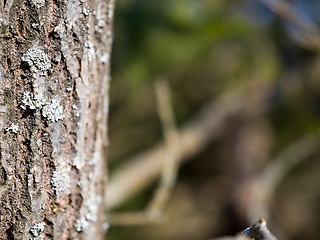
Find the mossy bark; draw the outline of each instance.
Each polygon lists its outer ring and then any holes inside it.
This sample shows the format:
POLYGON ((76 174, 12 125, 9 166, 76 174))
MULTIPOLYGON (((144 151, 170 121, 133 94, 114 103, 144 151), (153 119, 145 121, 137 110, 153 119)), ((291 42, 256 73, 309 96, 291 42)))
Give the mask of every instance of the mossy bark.
POLYGON ((106 154, 109 75, 109 61, 112 32, 113 0, 8 0, 0 2, 0 166, 0 239, 102 239, 103 235, 104 210, 103 201, 106 172, 105 168, 106 154))

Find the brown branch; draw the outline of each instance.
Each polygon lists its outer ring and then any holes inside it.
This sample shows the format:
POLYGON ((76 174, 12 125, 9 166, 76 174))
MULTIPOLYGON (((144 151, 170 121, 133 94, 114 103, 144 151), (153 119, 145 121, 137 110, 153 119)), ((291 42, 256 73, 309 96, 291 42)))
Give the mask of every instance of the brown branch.
POLYGON ((146 210, 135 212, 121 213, 109 214, 108 221, 113 225, 133 225, 150 223, 160 218, 167 203, 171 195, 172 190, 176 180, 179 162, 178 150, 179 148, 179 135, 174 123, 174 116, 172 107, 170 90, 168 84, 163 80, 158 80, 155 84, 155 90, 157 102, 157 108, 163 131, 165 140, 165 150, 163 158, 164 159, 161 174, 160 183, 146 210))
POLYGON ((155 88, 157 103, 157 108, 161 123, 164 134, 165 142, 165 147, 166 149, 164 159, 163 168, 161 173, 160 184, 148 208, 148 212, 155 217, 159 216, 166 205, 171 195, 172 189, 176 181, 179 164, 179 150, 180 146, 179 139, 179 135, 178 131, 175 126, 174 121, 174 115, 172 106, 171 95, 168 83, 163 80, 158 80, 155 84, 155 88))
MULTIPOLYGON (((252 106, 252 102, 248 98, 248 92, 252 92, 252 84, 236 90, 231 91, 221 96, 218 100, 214 101, 203 108, 201 112, 192 120, 183 127, 178 133, 179 148, 177 150, 177 161, 181 162, 189 159, 203 149, 212 139, 216 138, 221 134, 226 123, 235 116, 249 110, 252 106)), ((108 210, 113 209, 121 204, 136 193, 143 189, 153 181, 159 174, 162 167, 163 157, 167 149, 162 143, 153 148, 133 158, 124 166, 112 175, 106 188, 106 195, 108 210)), ((264 100, 264 94, 267 94, 268 90, 264 90, 257 96, 264 100)))
POLYGON ((317 130, 316 133, 309 134, 297 140, 291 144, 269 163, 264 170, 260 176, 258 177, 257 182, 251 194, 251 198, 250 211, 248 214, 248 219, 249 221, 257 217, 262 215, 268 217, 269 213, 269 207, 271 200, 276 190, 280 183, 292 168, 296 166, 306 159, 315 152, 319 150, 320 130, 317 130))

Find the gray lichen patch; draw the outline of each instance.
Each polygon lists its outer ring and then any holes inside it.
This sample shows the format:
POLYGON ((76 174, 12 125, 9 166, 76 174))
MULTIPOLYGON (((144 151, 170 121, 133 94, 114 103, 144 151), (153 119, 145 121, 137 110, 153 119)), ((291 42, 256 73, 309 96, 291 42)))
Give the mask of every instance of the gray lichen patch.
POLYGON ((23 93, 21 108, 24 109, 28 108, 32 110, 42 109, 41 110, 43 118, 44 117, 48 119, 49 121, 54 122, 64 119, 63 107, 58 100, 54 100, 54 99, 49 102, 44 96, 41 92, 34 93, 28 92, 23 93))
POLYGON ((99 206, 101 202, 101 198, 99 197, 91 197, 86 200, 82 209, 82 216, 78 219, 76 221, 74 225, 75 229, 79 232, 83 231, 93 222, 97 221, 98 217, 98 214, 99 206))
POLYGON ((101 202, 101 198, 99 196, 95 196, 88 199, 87 200, 85 203, 85 207, 87 208, 86 219, 92 222, 93 222, 97 221, 98 215, 98 209, 101 202))
POLYGON ((26 109, 27 106, 28 108, 33 110, 38 109, 45 105, 46 104, 46 100, 44 96, 41 92, 37 93, 33 93, 35 94, 29 92, 25 92, 23 95, 22 102, 24 104, 20 106, 24 109, 26 109))
POLYGON ((85 46, 85 51, 87 55, 89 63, 93 61, 93 60, 96 56, 96 55, 93 43, 91 42, 87 42, 83 45, 85 46))
POLYGON ((39 237, 41 232, 43 232, 46 224, 43 222, 39 223, 37 223, 32 226, 29 231, 33 237, 39 237))
POLYGON ((42 109, 42 115, 48 119, 48 120, 52 122, 56 122, 56 121, 64 119, 63 108, 60 104, 60 102, 56 100, 52 100, 50 103, 45 105, 42 109))
POLYGON ((90 225, 88 220, 84 217, 80 217, 82 218, 77 219, 74 225, 75 228, 77 232, 80 232, 84 230, 90 225))
POLYGON ((108 5, 108 12, 107 17, 108 19, 112 19, 113 15, 113 3, 111 0, 108 5))
POLYGON ((6 131, 9 132, 9 131, 13 133, 17 133, 19 129, 19 125, 12 123, 10 127, 6 128, 6 131))
POLYGON ((73 110, 74 108, 75 115, 76 117, 80 117, 80 113, 78 107, 76 105, 72 105, 73 110))
POLYGON ((110 58, 109 53, 105 52, 107 53, 105 53, 100 57, 100 61, 104 64, 108 62, 110 58))
POLYGON ((51 183, 53 187, 57 192, 64 193, 68 192, 70 189, 70 177, 68 173, 64 173, 59 171, 54 171, 51 179, 51 183))
POLYGON ((84 7, 83 6, 82 13, 86 16, 88 16, 90 14, 90 10, 84 7))
POLYGON ((51 68, 51 63, 46 54, 46 53, 37 46, 35 46, 31 48, 21 57, 22 61, 26 62, 30 66, 32 71, 36 73, 40 73, 41 75, 45 75, 45 72, 49 69, 51 68))
POLYGON ((31 1, 31 5, 37 8, 40 8, 44 6, 45 4, 45 0, 31 0, 30 3, 31 1))

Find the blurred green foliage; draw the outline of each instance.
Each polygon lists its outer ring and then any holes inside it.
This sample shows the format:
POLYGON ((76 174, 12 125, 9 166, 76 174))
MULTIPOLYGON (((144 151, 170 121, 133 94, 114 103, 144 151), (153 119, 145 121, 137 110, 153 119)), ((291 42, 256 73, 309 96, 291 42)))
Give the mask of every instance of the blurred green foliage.
MULTIPOLYGON (((158 136, 152 136, 152 132, 159 127, 154 124, 156 118, 152 82, 159 77, 164 77, 169 81, 174 91, 174 101, 177 106, 176 111, 177 118, 179 123, 183 122, 197 111, 202 104, 215 97, 218 92, 242 81, 246 81, 248 71, 258 71, 254 65, 258 64, 262 71, 270 72, 269 67, 274 68, 277 62, 271 59, 275 57, 270 46, 262 46, 258 41, 263 41, 263 37, 256 38, 256 32, 264 29, 256 29, 239 17, 233 17, 234 13, 226 13, 226 4, 211 2, 199 2, 180 0, 172 1, 118 1, 115 16, 115 36, 112 60, 111 119, 111 136, 115 128, 118 136, 122 136, 122 131, 126 133, 134 130, 119 128, 117 124, 123 126, 128 124, 118 123, 124 118, 116 116, 123 114, 130 118, 130 112, 137 111, 135 119, 128 119, 132 123, 148 119, 152 122, 145 121, 145 130, 135 134, 147 136, 144 141, 151 144, 137 142, 138 148, 150 146, 159 136, 160 129, 156 130, 158 136), (259 53, 265 57, 259 57, 259 53), (117 107, 121 104, 121 109, 117 107)), ((118 141, 116 137, 111 144, 116 148, 118 141)), ((137 139, 134 132, 130 139, 137 139)), ((125 156, 115 156, 110 159, 121 158, 125 156)))
MULTIPOLYGON (((261 105, 265 109, 261 115, 260 122, 267 122, 272 136, 270 147, 269 158, 282 150, 294 140, 318 129, 319 123, 320 58, 317 53, 297 46, 286 30, 286 23, 263 6, 253 2, 206 0, 201 1, 189 0, 116 0, 114 28, 114 47, 112 57, 112 76, 109 132, 110 136, 110 163, 111 171, 122 164, 127 158, 152 146, 161 140, 161 128, 159 124, 154 97, 153 82, 158 78, 164 78, 169 81, 172 89, 174 108, 178 125, 181 126, 191 118, 207 103, 218 98, 222 94, 254 80, 257 84, 252 93, 264 94, 263 86, 268 85, 268 107, 261 105)), ((252 223, 238 222, 241 217, 236 218, 228 198, 223 197, 221 186, 212 191, 221 176, 228 176, 229 166, 233 161, 228 154, 234 151, 237 137, 243 126, 251 126, 250 119, 244 119, 240 116, 225 133, 221 140, 214 142, 203 153, 181 169, 181 180, 177 188, 182 195, 173 199, 179 205, 179 199, 184 199, 181 203, 194 218, 194 223, 184 222, 189 231, 182 235, 183 223, 170 223, 172 228, 148 227, 112 228, 107 239, 111 240, 130 239, 156 239, 193 240, 207 238, 221 234, 231 234, 252 223), (200 191, 196 204, 203 204, 202 209, 189 206, 185 199, 192 196, 193 191, 200 191), (208 169, 212 169, 212 177, 201 177, 208 169), (206 215, 201 220, 200 213, 206 215), (195 231, 196 226, 201 230, 195 231), (194 213, 196 208, 199 214, 194 213)), ((281 192, 276 198, 282 197, 279 206, 273 206, 273 217, 286 232, 290 227, 286 217, 281 215, 281 208, 290 197, 296 195, 294 187, 307 174, 308 168, 301 173, 290 175, 280 188, 281 192)), ((307 200, 299 199, 300 204, 313 203, 309 206, 320 208, 315 203, 320 195, 320 191, 314 183, 318 181, 316 177, 320 167, 318 162, 314 160, 312 169, 316 169, 306 182, 312 192, 307 200)), ((289 231, 289 238, 299 239, 305 230, 300 226, 300 232, 289 231)), ((150 196, 148 193, 132 201, 131 205, 138 205, 150 196)), ((312 235, 303 239, 314 239, 317 224, 313 224, 311 228, 312 235)), ((307 218, 320 221, 312 215, 312 208, 307 218)), ((283 214, 287 214, 290 209, 286 208, 283 214)))

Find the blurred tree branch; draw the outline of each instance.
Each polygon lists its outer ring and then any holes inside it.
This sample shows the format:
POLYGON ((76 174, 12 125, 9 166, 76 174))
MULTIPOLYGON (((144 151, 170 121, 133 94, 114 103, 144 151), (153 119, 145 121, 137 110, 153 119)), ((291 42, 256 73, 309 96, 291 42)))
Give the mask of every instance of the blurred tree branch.
MULTIPOLYGON (((288 138, 287 127, 291 135, 304 130, 298 128, 300 123, 296 115, 300 108, 306 108, 305 112, 309 111, 310 106, 305 105, 317 99, 315 86, 305 73, 309 71, 310 55, 315 55, 291 45, 278 31, 283 27, 289 31, 289 37, 298 45, 308 49, 320 50, 320 34, 319 27, 304 15, 304 10, 296 5, 297 1, 283 0, 258 0, 263 4, 280 16, 275 23, 269 26, 268 30, 276 28, 276 32, 269 38, 264 39, 261 43, 270 46, 270 52, 275 50, 270 61, 262 61, 262 66, 268 66, 274 62, 276 66, 273 70, 271 91, 269 87, 261 91, 254 88, 243 88, 234 91, 234 83, 227 85, 229 91, 210 103, 191 121, 177 131, 171 145, 176 145, 173 155, 176 160, 181 163, 189 159, 201 151, 214 139, 221 137, 218 144, 220 150, 213 149, 205 163, 201 158, 202 169, 212 165, 215 172, 230 163, 229 169, 223 171, 222 188, 217 188, 215 184, 217 179, 209 177, 207 189, 211 188, 218 189, 209 193, 208 202, 219 209, 231 205, 240 208, 243 201, 246 209, 240 213, 243 221, 234 218, 234 213, 227 212, 234 222, 243 224, 247 220, 251 222, 261 216, 268 217, 271 199, 280 198, 275 192, 281 182, 290 170, 318 149, 318 138, 313 135, 307 135, 299 140, 292 143, 275 158, 270 160, 271 148, 267 148, 268 144, 272 145, 272 139, 268 139, 269 143, 262 142, 259 146, 259 139, 267 140, 269 127, 271 134, 276 136, 277 142, 288 138), (270 115, 264 115, 265 111, 275 99, 280 105, 273 109, 270 115), (219 201, 224 204, 219 205, 212 201, 220 198, 216 192, 222 191, 223 186, 228 191, 219 201), (298 103, 301 93, 310 95, 308 101, 298 103), (223 163, 216 161, 213 166, 213 161, 227 152, 232 154, 227 158, 223 155, 223 163), (310 84, 311 92, 305 91, 300 84, 310 84), (262 99, 260 103, 251 98, 254 94, 262 99), (240 193, 230 202, 231 195, 237 191, 240 193), (249 172, 244 168, 249 165, 249 172), (289 96, 296 99, 290 101, 289 96), (221 151, 220 143, 224 144, 221 151), (260 149, 262 144, 266 149, 260 149), (231 174, 225 178, 225 173, 231 174), (274 94, 269 93, 275 89, 274 94)), ((168 138, 163 144, 159 144, 135 157, 128 159, 127 163, 111 174, 110 184, 107 190, 107 202, 109 210, 113 210, 124 202, 129 200, 131 196, 142 190, 160 175, 164 164, 169 159, 162 157, 171 152, 168 138)), ((233 49, 221 52, 225 61, 217 67, 229 72, 230 66, 235 54, 233 49)), ((247 63, 250 70, 242 69, 247 78, 257 66, 257 73, 253 73, 256 83, 267 70, 251 63, 247 63)), ((157 217, 158 213, 149 215, 147 211, 136 214, 130 221, 136 223, 145 223, 151 215, 157 217)), ((213 85, 225 80, 225 72, 218 74, 213 74, 213 85)), ((167 192, 160 199, 161 203, 154 206, 163 206, 169 195, 170 187, 158 192, 167 192)), ((274 215, 278 221, 280 215, 285 220, 281 204, 277 204, 277 211, 274 215)), ((232 237, 217 238, 217 240, 249 239, 243 235, 232 237)), ((283 231, 287 231, 291 224, 284 220, 281 225, 283 231), (282 226, 287 225, 287 230, 282 226)), ((242 83, 238 77, 240 73, 235 71, 232 81, 242 83)), ((307 121, 316 115, 317 111, 313 116, 301 116, 306 118, 302 123, 304 128, 307 121)), ((262 51, 257 51, 257 55, 264 60, 268 55, 264 55, 262 51)), ((170 180, 159 186, 172 186, 172 176, 170 180)), ((220 225, 225 224, 217 213, 216 218, 220 225)), ((197 186, 189 187, 192 196, 197 186)), ((287 204, 289 193, 282 200, 287 204)), ((266 237, 250 236, 259 239, 271 239, 266 237)), ((150 207, 157 211, 164 207, 150 207)), ((312 110, 318 111, 318 106, 313 106, 312 110)), ((206 221, 213 226, 217 226, 211 221, 206 221)), ((239 225, 231 227, 238 230, 239 225)), ((280 236, 276 228, 276 224, 274 231, 280 236)), ((201 175, 192 176, 198 181, 197 177, 201 175)), ((170 169, 177 169, 176 165, 170 169)), ((182 195, 181 199, 188 199, 182 195)), ((204 92, 199 89, 200 95, 204 92)), ((252 62, 257 62, 255 57, 252 62)), ((197 198, 201 194, 195 194, 197 198)))
POLYGON ((283 18, 285 20, 294 26, 297 29, 291 30, 291 34, 296 43, 301 46, 313 50, 320 51, 320 30, 318 26, 311 20, 307 18, 290 3, 288 1, 280 0, 259 0, 261 3, 283 18))
MULTIPOLYGON (((238 89, 230 90, 218 99, 205 106, 199 114, 192 120, 188 123, 177 133, 178 137, 176 138, 179 143, 179 147, 176 152, 177 160, 181 162, 189 159, 203 149, 212 139, 216 138, 221 134, 226 123, 235 116, 241 113, 252 111, 252 103, 256 101, 249 101, 247 93, 252 92, 252 87, 257 83, 253 82, 238 89)), ((168 151, 167 146, 160 144, 153 148, 131 159, 128 163, 112 174, 106 189, 107 208, 110 210, 118 206, 152 182, 160 173, 162 167, 163 157, 166 151, 168 151)), ((260 94, 256 94, 258 98, 265 100, 268 90, 263 90, 260 94)), ((262 105, 257 104, 261 107, 262 105)))
POLYGON ((137 212, 120 213, 112 214, 108 216, 109 223, 114 224, 129 225, 144 224, 158 220, 161 216, 164 208, 167 204, 177 177, 179 161, 178 162, 179 156, 179 135, 174 123, 174 115, 171 100, 171 93, 167 82, 163 79, 155 81, 155 89, 158 114, 160 118, 165 140, 165 149, 162 164, 162 171, 159 185, 146 210, 137 212))
POLYGON ((271 199, 280 183, 288 173, 289 171, 318 150, 320 137, 319 136, 319 130, 315 131, 317 132, 306 135, 292 143, 285 149, 266 166, 264 170, 258 177, 255 185, 253 190, 251 194, 250 207, 248 214, 248 220, 251 221, 261 214, 266 217, 270 216, 269 215, 269 207, 271 199))

